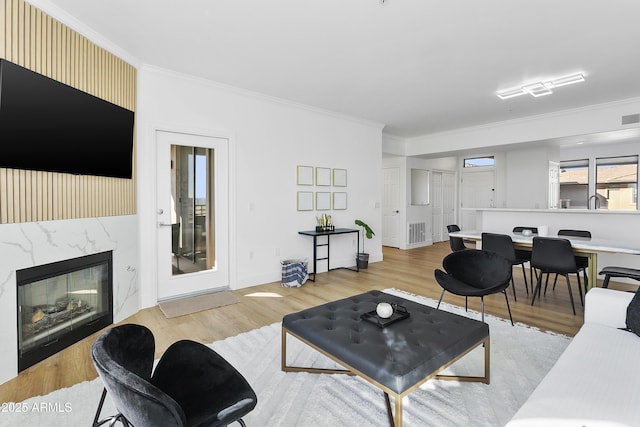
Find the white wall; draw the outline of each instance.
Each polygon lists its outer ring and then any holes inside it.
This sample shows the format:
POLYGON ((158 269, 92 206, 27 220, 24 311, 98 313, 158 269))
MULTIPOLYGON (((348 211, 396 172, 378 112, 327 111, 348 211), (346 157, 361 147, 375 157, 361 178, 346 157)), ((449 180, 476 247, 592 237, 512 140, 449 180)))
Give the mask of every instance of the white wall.
MULTIPOLYGON (((138 146, 139 200, 141 253, 143 261, 141 275, 143 306, 155 305, 155 222, 155 151, 154 131, 159 128, 189 132, 201 132, 230 138, 232 158, 230 167, 231 195, 231 288, 240 288, 280 280, 280 261, 292 257, 312 257, 312 239, 298 235, 298 231, 313 229, 316 224, 315 217, 323 212, 297 212, 296 207, 296 192, 310 189, 296 185, 296 165, 304 165, 348 169, 348 210, 328 211, 337 227, 355 228, 354 220, 358 218, 368 223, 376 232, 376 236, 365 243, 372 262, 381 260, 381 212, 380 208, 382 153, 382 125, 348 118, 195 78, 145 66, 139 72, 138 115, 138 146)), ((331 251, 332 267, 354 265, 356 235, 333 237, 331 251)), ((343 191, 332 187, 326 189, 315 187, 314 191, 343 191)), ((319 262, 318 272, 326 271, 326 263, 319 262)))
POLYGON ((504 168, 506 193, 504 203, 496 205, 510 208, 547 209, 548 202, 549 161, 559 161, 558 149, 554 147, 544 147, 513 149, 506 152, 504 168))

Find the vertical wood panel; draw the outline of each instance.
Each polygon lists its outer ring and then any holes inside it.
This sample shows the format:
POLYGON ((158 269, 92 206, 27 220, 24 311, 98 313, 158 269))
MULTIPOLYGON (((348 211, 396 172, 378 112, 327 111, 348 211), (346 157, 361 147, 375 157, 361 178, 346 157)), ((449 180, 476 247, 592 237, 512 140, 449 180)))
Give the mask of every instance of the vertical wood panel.
MULTIPOLYGON (((22 0, 0 0, 0 57, 123 107, 135 111, 136 69, 74 31, 22 0)), ((40 171, 25 171, 0 168, 0 223, 8 223, 136 214, 135 169, 136 150, 134 142, 133 158, 134 162, 133 178, 129 180, 108 177, 82 176, 40 171)))

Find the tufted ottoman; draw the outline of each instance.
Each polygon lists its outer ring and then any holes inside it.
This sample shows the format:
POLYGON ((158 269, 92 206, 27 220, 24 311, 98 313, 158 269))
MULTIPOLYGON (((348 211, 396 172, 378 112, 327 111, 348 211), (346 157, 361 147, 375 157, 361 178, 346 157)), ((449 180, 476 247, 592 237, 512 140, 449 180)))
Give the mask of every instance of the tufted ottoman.
POLYGON ((390 424, 398 427, 402 425, 402 398, 431 378, 489 383, 489 328, 487 324, 410 301, 378 291, 369 292, 286 315, 282 322, 282 370, 288 372, 343 373, 360 376, 379 388, 384 392, 390 424), (346 368, 346 370, 334 370, 288 366, 286 350, 287 333, 319 351, 346 368), (478 377, 437 375, 437 374, 480 344, 484 344, 484 377, 478 377), (383 328, 360 318, 361 314, 374 310, 379 302, 395 303, 406 307, 411 316, 383 328), (394 397, 395 410, 392 414, 389 395, 394 397))

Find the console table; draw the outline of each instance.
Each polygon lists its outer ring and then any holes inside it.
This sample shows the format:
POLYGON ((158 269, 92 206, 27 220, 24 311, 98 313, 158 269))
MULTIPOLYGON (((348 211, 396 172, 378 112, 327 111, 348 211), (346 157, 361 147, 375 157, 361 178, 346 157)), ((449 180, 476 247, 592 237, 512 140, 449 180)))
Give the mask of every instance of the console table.
POLYGON ((327 270, 329 271, 337 269, 346 269, 358 272, 359 270, 356 262, 356 268, 340 267, 332 269, 330 267, 330 236, 337 235, 355 233, 357 236, 357 247, 359 251, 359 229, 337 228, 330 231, 317 231, 313 230, 307 231, 299 231, 299 234, 313 237, 313 272, 308 273, 309 275, 309 280, 315 281, 317 261, 326 260, 327 262, 327 270), (318 247, 326 247, 327 249, 326 257, 318 258, 318 247), (318 237, 321 237, 326 235, 326 243, 318 243, 318 237), (311 278, 312 274, 314 278, 311 278))

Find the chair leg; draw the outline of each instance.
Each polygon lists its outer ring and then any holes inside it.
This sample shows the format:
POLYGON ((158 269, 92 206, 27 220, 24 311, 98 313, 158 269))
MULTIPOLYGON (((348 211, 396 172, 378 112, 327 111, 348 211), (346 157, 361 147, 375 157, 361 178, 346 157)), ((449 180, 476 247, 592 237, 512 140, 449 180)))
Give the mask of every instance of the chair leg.
POLYGON ((515 282, 512 274, 511 282, 513 291, 514 299, 514 301, 517 301, 516 293, 515 282))
POLYGON ((509 315, 512 326, 514 326, 514 323, 512 318, 512 314, 510 309, 510 305, 509 304, 506 290, 504 291, 503 291, 505 298, 506 303, 509 315))
POLYGON ((535 301, 537 295, 539 294, 542 282, 542 272, 540 272, 539 276, 536 272, 537 279, 536 286, 532 293, 533 295, 531 303, 531 305, 533 305, 535 301))
POLYGON ((481 308, 482 318, 482 322, 484 322, 484 297, 482 296, 480 297, 481 301, 481 308))
POLYGON ((557 282, 558 274, 557 272, 555 275, 553 286, 553 288, 551 289, 555 290, 557 282))
POLYGON ((439 309, 440 304, 443 298, 445 292, 444 288, 443 290, 440 297, 438 301, 437 307, 435 308, 439 309))
POLYGON ((525 287, 527 295, 529 294, 529 292, 527 280, 526 271, 523 263, 521 266, 523 274, 524 284, 525 282, 525 287))
POLYGON ((469 312, 468 311, 468 298, 469 297, 465 296, 465 311, 469 312))
POLYGON ((574 316, 576 314, 573 296, 570 284, 570 282, 568 274, 565 275, 569 294, 573 312, 574 316))
POLYGON ((105 400, 107 391, 104 387, 102 393, 99 403, 93 422, 92 426, 95 427, 99 426, 102 423, 99 423, 100 414, 105 400))
MULTIPOLYGON (((547 273, 545 284, 544 290, 544 294, 546 297, 547 286, 548 288, 549 277, 549 273, 547 273)), ((554 290, 555 288, 555 280, 554 282, 554 290)), ((557 278, 557 273, 556 275, 556 280, 557 278)))
POLYGON ((602 288, 608 288, 610 277, 610 275, 605 275, 604 282, 603 280, 602 288))
POLYGON ((242 427, 246 427, 246 425, 242 419, 238 419, 237 421, 241 426, 242 427))

